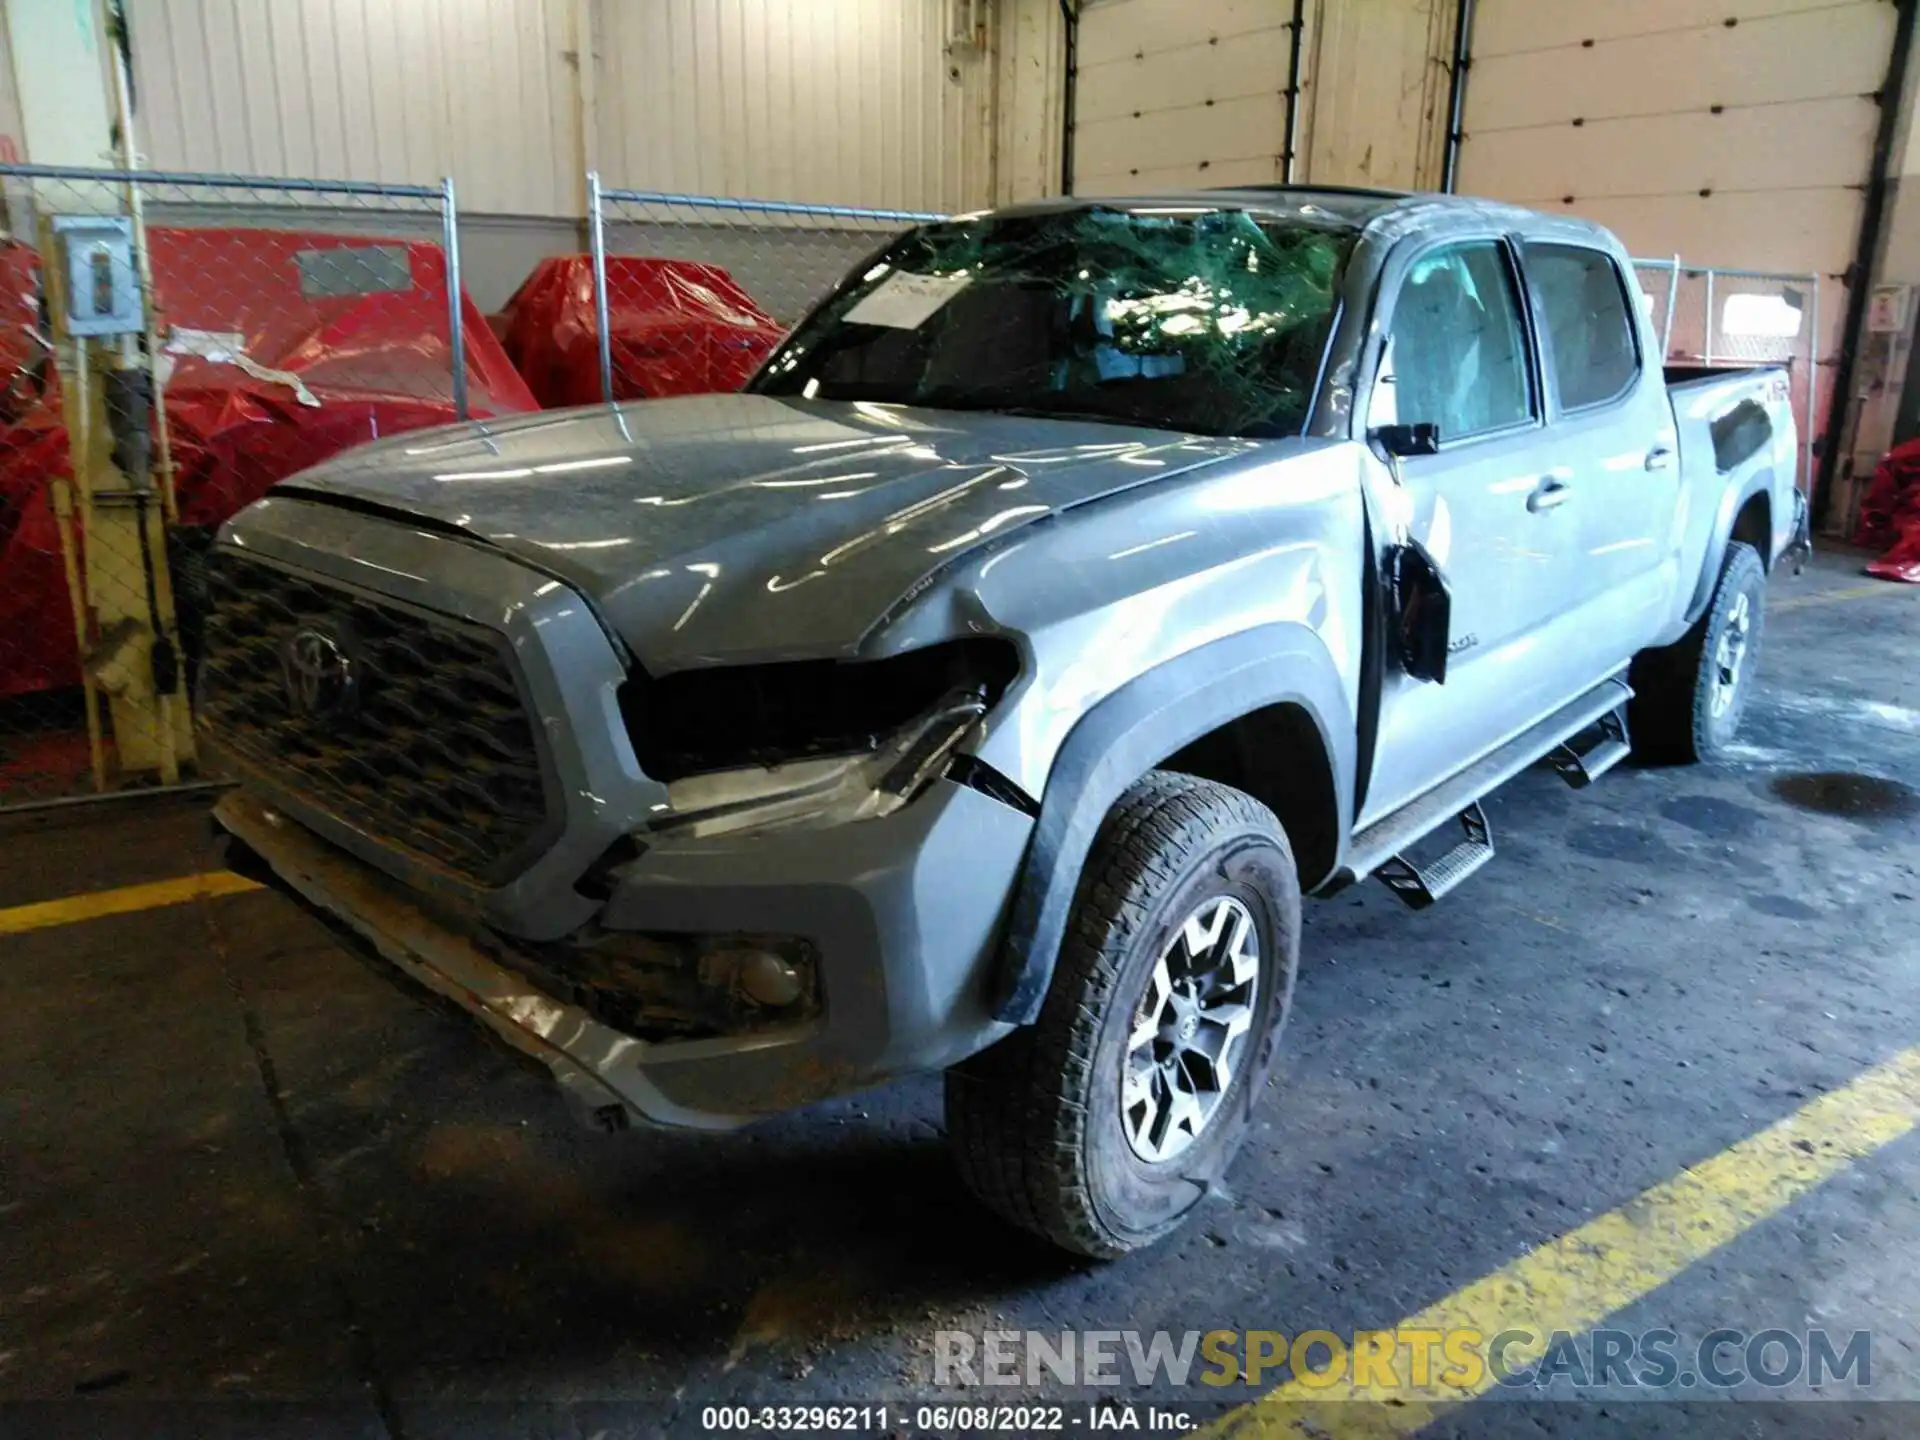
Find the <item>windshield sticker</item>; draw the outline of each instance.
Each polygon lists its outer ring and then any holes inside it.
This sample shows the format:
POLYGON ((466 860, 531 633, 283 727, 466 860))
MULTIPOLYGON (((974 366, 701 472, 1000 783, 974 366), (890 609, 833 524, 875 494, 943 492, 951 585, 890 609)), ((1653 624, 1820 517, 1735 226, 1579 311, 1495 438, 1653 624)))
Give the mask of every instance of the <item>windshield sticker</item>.
POLYGON ((964 273, 947 276, 928 276, 897 271, 887 277, 844 315, 844 321, 907 330, 917 329, 969 284, 970 276, 964 273))

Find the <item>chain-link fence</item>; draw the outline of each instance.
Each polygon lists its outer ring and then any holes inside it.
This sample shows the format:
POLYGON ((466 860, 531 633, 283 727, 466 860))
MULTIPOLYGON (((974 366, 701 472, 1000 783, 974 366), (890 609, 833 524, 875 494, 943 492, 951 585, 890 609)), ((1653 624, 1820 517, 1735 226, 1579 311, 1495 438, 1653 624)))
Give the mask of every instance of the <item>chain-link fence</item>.
POLYGON ((944 217, 934 214, 608 189, 589 176, 591 267, 605 279, 592 287, 598 313, 589 318, 597 345, 598 386, 594 396, 620 399, 738 389, 788 330, 861 259, 910 226, 944 217))
POLYGON ((1819 288, 1818 276, 1687 265, 1679 256, 1672 259, 1636 259, 1634 263, 1650 316, 1663 341, 1665 363, 1679 367, 1783 366, 1788 370, 1791 402, 1802 448, 1800 489, 1811 493, 1814 446, 1825 401, 1818 386, 1819 288))
POLYGON ((0 807, 208 777, 191 722, 190 683, 204 607, 200 559, 217 526, 281 478, 362 441, 475 413, 535 408, 533 401, 471 303, 459 303, 452 188, 343 184, 0 165, 7 215, 0 246, 0 708, 0 807))

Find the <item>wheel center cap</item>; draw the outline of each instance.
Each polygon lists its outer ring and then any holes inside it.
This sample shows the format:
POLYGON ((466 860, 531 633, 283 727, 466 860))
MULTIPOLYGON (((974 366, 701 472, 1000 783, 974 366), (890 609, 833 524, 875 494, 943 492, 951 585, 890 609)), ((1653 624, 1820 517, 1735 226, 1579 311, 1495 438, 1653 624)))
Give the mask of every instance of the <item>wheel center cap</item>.
POLYGON ((1198 1031, 1198 1019, 1191 1014, 1181 1020, 1177 1028, 1178 1038, 1183 1041, 1190 1041, 1198 1031))

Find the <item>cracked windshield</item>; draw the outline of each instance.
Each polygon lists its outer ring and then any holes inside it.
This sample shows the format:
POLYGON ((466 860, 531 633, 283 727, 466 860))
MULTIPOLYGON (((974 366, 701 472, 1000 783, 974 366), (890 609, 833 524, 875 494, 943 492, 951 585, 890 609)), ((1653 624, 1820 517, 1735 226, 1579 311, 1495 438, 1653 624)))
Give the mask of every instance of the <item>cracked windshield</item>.
POLYGON ((1144 211, 1097 208, 948 221, 911 231, 875 257, 807 318, 749 388, 763 393, 1105 421, 1185 432, 1267 438, 1298 434, 1305 424, 1331 329, 1340 276, 1354 239, 1352 232, 1291 219, 1258 218, 1238 209, 1144 211))

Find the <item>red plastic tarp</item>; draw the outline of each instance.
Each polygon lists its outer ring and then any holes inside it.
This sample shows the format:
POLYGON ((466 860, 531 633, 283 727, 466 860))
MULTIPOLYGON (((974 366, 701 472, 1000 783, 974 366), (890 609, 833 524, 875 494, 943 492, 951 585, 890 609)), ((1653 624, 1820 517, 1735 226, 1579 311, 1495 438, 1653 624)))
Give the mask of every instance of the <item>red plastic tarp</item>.
MULTIPOLYGON (((606 261, 610 345, 614 398, 621 400, 738 390, 785 334, 783 328, 760 308, 724 268, 687 261, 610 255, 606 261)), ((599 403, 598 333, 590 256, 570 255, 543 259, 508 301, 501 318, 506 350, 543 406, 599 403)))
POLYGON ((1867 574, 1886 579, 1920 584, 1920 440, 1912 440, 1894 448, 1881 460, 1862 504, 1854 544, 1884 553, 1866 566, 1867 574))
MULTIPOLYGON (((216 526, 286 476, 367 439, 453 421, 444 264, 434 243, 283 231, 154 227, 148 243, 162 346, 172 367, 166 387, 166 410, 181 522, 216 526), (235 357, 206 359, 195 348, 235 357)), ((24 244, 0 243, 0 502, 0 697, 79 683, 74 627, 48 480, 70 474, 59 385, 27 327, 39 327, 38 255, 24 244)), ((533 410, 537 405, 469 296, 463 297, 470 412, 483 415, 533 410)))

